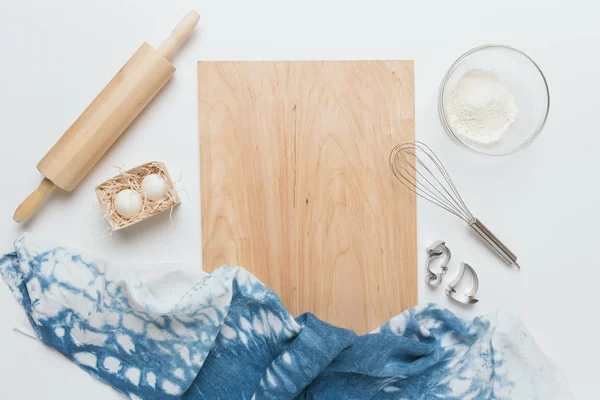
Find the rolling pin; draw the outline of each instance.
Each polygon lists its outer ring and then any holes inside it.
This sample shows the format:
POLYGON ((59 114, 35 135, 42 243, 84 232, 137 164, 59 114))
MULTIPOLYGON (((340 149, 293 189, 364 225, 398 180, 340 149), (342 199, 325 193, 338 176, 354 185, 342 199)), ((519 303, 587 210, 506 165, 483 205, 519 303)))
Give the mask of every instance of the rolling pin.
POLYGON ((25 199, 14 213, 13 219, 19 223, 28 219, 40 206, 46 197, 57 188, 71 192, 159 91, 175 72, 175 68, 168 59, 183 43, 194 28, 200 17, 196 11, 191 11, 179 23, 168 38, 156 50, 146 42, 140 47, 117 74, 36 166, 44 177, 38 188, 25 199))

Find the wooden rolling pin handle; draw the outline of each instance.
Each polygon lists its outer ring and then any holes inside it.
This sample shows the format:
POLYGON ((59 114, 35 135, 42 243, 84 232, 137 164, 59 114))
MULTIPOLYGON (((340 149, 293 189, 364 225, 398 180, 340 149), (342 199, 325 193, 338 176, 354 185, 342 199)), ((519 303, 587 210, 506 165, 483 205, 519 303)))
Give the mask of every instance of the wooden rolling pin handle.
POLYGON ((169 37, 158 47, 157 51, 165 58, 169 59, 178 48, 182 45, 193 30, 199 20, 200 16, 196 11, 191 11, 182 19, 174 29, 169 37))
POLYGON ((13 219, 18 223, 24 222, 32 216, 44 201, 46 197, 56 189, 56 185, 46 178, 44 178, 37 189, 34 191, 22 202, 13 215, 13 219))

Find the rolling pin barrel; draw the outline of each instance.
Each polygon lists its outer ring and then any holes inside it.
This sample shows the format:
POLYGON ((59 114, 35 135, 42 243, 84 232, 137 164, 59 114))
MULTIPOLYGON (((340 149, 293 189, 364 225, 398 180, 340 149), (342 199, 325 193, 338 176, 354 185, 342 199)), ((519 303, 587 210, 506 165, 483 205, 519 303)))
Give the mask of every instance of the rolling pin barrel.
POLYGON ((156 50, 146 42, 139 48, 118 73, 43 158, 36 167, 44 175, 44 179, 38 188, 19 206, 13 218, 17 222, 24 222, 39 208, 45 198, 57 187, 66 191, 72 191, 160 90, 175 72, 175 68, 168 59, 182 45, 193 30, 199 19, 199 14, 192 10, 179 23, 168 38, 156 50))

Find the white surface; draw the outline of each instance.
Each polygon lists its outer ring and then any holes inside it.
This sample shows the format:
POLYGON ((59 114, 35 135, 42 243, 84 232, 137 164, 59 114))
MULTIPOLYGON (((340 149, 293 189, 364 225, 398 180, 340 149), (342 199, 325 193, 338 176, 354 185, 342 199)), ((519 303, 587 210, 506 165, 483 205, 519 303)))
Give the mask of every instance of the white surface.
MULTIPOLYGON (((420 302, 436 301, 460 313, 474 315, 501 308, 519 315, 547 355, 564 370, 577 398, 597 398, 596 367, 600 354, 596 336, 600 325, 594 305, 600 271, 595 250, 600 215, 596 209, 600 195, 595 177, 600 166, 598 124, 598 72, 600 65, 600 27, 596 20, 596 2, 507 0, 493 3, 478 1, 330 1, 122 1, 46 1, 0 0, 0 35, 3 39, 0 68, 0 169, 2 178, 0 251, 10 251, 12 241, 24 228, 100 254, 115 261, 185 261, 200 268, 199 147, 197 127, 196 60, 233 59, 415 59, 417 138, 430 144, 443 159, 473 212, 477 215, 518 254, 523 272, 511 271, 473 238, 461 222, 425 203, 419 202, 420 302), (453 61, 467 49, 486 43, 505 43, 521 49, 537 61, 548 78, 551 94, 551 113, 545 130, 531 147, 509 158, 488 158, 471 154, 452 143, 441 128, 436 111, 438 84, 453 61), (40 214, 26 226, 16 226, 10 217, 18 204, 40 181, 34 166, 144 40, 157 46, 178 19, 193 7, 202 14, 198 31, 173 59, 179 69, 171 82, 73 193, 55 192, 40 214), (152 160, 166 161, 176 180, 181 172, 182 205, 172 214, 172 223, 166 215, 104 238, 106 226, 95 206, 94 186, 117 173, 113 165, 131 167, 152 160), (423 248, 437 239, 445 239, 452 250, 454 265, 465 259, 480 273, 480 303, 468 311, 448 302, 441 288, 433 292, 423 283, 423 248)), ((0 288, 0 398, 47 399, 118 399, 118 395, 42 345, 12 330, 14 320, 21 312, 3 284, 0 288)))

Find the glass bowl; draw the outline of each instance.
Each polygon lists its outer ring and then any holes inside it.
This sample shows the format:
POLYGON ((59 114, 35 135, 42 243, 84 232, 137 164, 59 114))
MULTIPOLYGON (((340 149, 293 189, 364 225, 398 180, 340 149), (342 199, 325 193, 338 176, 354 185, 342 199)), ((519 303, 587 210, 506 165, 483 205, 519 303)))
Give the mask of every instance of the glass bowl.
POLYGON ((513 154, 530 145, 541 132, 544 126, 549 112, 550 100, 549 92, 546 80, 541 70, 533 60, 522 52, 509 46, 499 45, 485 45, 473 49, 462 55, 450 68, 444 78, 440 87, 438 102, 439 113, 442 124, 450 137, 460 145, 481 154, 499 156, 513 154), (478 69, 494 72, 498 78, 512 91, 518 111, 514 122, 501 137, 498 141, 488 144, 482 144, 462 135, 453 128, 448 117, 446 107, 449 97, 460 78, 470 69, 478 69))

